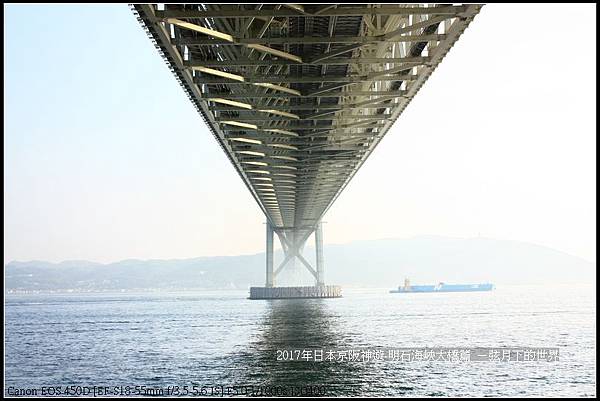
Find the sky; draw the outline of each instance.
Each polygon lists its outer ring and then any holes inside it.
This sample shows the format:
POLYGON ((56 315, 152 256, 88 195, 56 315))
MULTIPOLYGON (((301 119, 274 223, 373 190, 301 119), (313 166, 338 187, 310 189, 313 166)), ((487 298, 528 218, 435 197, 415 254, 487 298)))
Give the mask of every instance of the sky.
MULTIPOLYGON (((105 263, 126 259, 163 259, 265 252, 265 217, 126 4, 120 5, 4 5, 4 262, 38 260, 55 262, 82 259, 105 263)), ((461 238, 480 237, 529 242, 554 248, 596 262, 596 5, 555 4, 485 5, 480 12, 324 217, 324 244, 426 235, 437 235, 461 238)))

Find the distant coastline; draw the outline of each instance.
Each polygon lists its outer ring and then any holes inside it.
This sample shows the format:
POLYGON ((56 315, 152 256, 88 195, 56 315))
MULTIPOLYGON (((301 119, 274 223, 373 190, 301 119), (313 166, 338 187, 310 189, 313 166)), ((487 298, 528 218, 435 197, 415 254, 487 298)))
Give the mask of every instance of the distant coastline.
MULTIPOLYGON (((414 283, 491 282, 495 284, 578 283, 594 282, 596 264, 551 248, 521 242, 478 238, 465 239, 429 236, 404 239, 385 239, 326 245, 324 250, 326 281, 352 288, 396 288, 407 277, 414 283)), ((221 290, 243 290, 263 282, 265 265, 264 253, 250 255, 206 257, 164 260, 138 260, 130 259, 114 263, 103 264, 86 261, 67 261, 60 263, 50 263, 41 261, 11 262, 5 265, 5 294, 66 293, 147 292, 221 290)), ((308 246, 303 253, 309 262, 314 259, 314 250, 308 246)), ((276 253, 276 261, 282 259, 281 253, 276 253)))

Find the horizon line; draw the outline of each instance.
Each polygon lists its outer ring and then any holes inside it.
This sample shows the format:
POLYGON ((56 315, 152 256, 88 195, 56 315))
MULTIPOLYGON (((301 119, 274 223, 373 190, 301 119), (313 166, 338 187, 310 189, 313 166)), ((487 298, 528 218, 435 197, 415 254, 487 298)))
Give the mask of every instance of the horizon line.
MULTIPOLYGON (((324 246, 335 246, 346 245, 358 242, 367 242, 397 240, 408 240, 420 238, 440 238, 445 239, 468 240, 476 239, 523 243, 552 250, 573 257, 580 259, 588 263, 596 264, 596 260, 590 260, 583 257, 566 252, 559 249, 533 242, 518 240, 493 238, 479 235, 474 237, 456 237, 433 234, 425 234, 421 235, 416 235, 408 237, 392 237, 372 239, 368 239, 352 240, 347 242, 335 243, 325 243, 324 246)), ((85 262, 100 265, 108 265, 128 261, 139 261, 143 262, 158 261, 178 261, 203 258, 221 258, 234 257, 253 256, 265 254, 265 251, 254 253, 246 253, 231 255, 210 255, 183 257, 161 258, 140 258, 133 257, 110 261, 111 262, 100 262, 83 259, 67 259, 56 262, 38 259, 22 260, 12 260, 5 262, 4 266, 13 263, 28 263, 39 262, 57 265, 72 262, 85 262)), ((279 246, 274 251, 280 251, 283 249, 279 246)), ((315 248, 311 245, 307 245, 306 248, 315 248)))

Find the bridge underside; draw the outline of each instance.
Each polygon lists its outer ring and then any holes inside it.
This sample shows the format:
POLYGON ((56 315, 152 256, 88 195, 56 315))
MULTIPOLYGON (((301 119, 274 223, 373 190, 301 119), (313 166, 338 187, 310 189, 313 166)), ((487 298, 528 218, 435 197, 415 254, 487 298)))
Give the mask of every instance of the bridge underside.
POLYGON ((160 8, 154 4, 137 4, 132 7, 142 25, 241 177, 267 218, 267 286, 274 286, 274 276, 295 257, 311 271, 317 284, 323 284, 322 245, 320 220, 478 12, 482 5, 388 4, 249 4, 167 4, 160 8), (300 251, 309 236, 317 230, 317 265, 316 270, 303 258, 300 251), (279 236, 286 256, 284 263, 274 271, 272 264, 273 232, 279 236))

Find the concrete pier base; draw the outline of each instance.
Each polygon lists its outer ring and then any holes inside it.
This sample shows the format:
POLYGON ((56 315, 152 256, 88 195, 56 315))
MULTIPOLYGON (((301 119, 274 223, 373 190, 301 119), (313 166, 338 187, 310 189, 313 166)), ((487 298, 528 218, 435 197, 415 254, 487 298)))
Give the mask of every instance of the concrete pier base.
POLYGON ((341 297, 341 287, 336 285, 321 285, 319 286, 305 286, 283 287, 251 287, 249 299, 285 299, 308 298, 337 298, 341 297))

